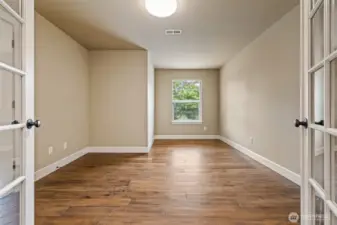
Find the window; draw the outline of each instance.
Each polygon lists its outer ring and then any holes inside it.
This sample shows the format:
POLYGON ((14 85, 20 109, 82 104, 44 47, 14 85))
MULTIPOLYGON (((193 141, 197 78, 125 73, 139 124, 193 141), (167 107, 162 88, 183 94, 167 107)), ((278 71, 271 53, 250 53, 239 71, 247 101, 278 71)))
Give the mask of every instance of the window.
POLYGON ((202 123, 202 100, 201 102, 202 96, 202 87, 201 81, 197 80, 172 80, 172 117, 173 123, 202 123))

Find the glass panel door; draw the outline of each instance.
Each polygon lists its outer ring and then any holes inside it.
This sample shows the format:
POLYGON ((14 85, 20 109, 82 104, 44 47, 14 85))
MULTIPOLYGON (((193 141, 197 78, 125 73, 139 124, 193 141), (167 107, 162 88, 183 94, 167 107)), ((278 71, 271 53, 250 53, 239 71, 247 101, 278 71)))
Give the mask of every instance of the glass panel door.
POLYGON ((312 103, 311 118, 311 122, 315 124, 320 126, 324 126, 324 75, 324 69, 322 68, 312 74, 311 79, 312 103))
POLYGON ((313 16, 311 20, 311 51, 312 49, 311 56, 311 66, 314 66, 321 62, 324 56, 324 31, 323 33, 324 25, 324 4, 321 4, 320 6, 313 16))
POLYGON ((302 163, 302 178, 301 189, 302 193, 301 197, 302 207, 302 224, 307 225, 337 225, 337 118, 337 22, 337 0, 302 0, 301 5, 303 12, 302 17, 303 69, 303 94, 301 99, 302 105, 302 118, 308 118, 308 126, 303 126, 302 139, 303 150, 301 155, 302 163))
POLYGON ((313 211, 312 209, 313 214, 311 218, 308 219, 312 220, 314 225, 324 225, 325 223, 325 205, 324 200, 319 197, 315 192, 313 195, 313 211))
POLYGON ((20 15, 21 13, 21 1, 19 0, 4 0, 14 11, 20 15))
POLYGON ((311 178, 315 180, 323 189, 324 185, 324 133, 320 131, 312 129, 312 134, 311 155, 312 163, 311 161, 312 167, 312 176, 311 178))
POLYGON ((5 0, 1 0, 0 3, 0 225, 34 225, 34 130, 29 129, 26 125, 26 121, 34 116, 34 0, 5 0))
POLYGON ((331 20, 330 24, 331 30, 331 49, 332 51, 336 51, 337 49, 337 0, 332 0, 331 5, 331 11, 330 9, 331 16, 331 20))

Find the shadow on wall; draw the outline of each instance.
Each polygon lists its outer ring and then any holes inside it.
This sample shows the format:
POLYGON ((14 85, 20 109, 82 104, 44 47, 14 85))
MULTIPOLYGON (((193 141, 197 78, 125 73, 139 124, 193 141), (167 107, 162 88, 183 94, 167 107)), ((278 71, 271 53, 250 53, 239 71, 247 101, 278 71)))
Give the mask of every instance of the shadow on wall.
POLYGON ((65 32, 79 43, 89 50, 110 50, 108 49, 115 50, 146 50, 140 46, 114 34, 103 30, 93 24, 88 24, 83 22, 77 21, 73 18, 67 18, 70 17, 66 15, 61 18, 54 19, 53 16, 45 15, 51 22, 57 26, 59 24, 63 25, 61 30, 65 32), (73 32, 75 26, 77 30, 84 31, 81 33, 73 32), (94 39, 94 46, 92 45, 93 41, 94 39), (70 23, 67 21, 73 21, 70 23))

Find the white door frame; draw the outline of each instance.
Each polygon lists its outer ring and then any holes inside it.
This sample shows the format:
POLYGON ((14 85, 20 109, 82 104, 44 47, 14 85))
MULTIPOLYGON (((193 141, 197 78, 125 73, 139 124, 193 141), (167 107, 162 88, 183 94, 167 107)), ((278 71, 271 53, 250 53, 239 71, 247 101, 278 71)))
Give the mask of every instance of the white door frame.
POLYGON ((334 151, 331 147, 331 137, 337 136, 337 129, 332 126, 331 115, 335 115, 335 106, 331 108, 331 99, 335 98, 331 94, 331 87, 336 88, 331 85, 331 62, 337 58, 337 51, 332 51, 331 44, 331 23, 332 19, 331 8, 333 0, 318 0, 312 5, 313 0, 301 0, 301 99, 300 112, 302 122, 308 117, 308 129, 302 128, 301 133, 301 225, 313 225, 315 213, 313 207, 316 197, 320 198, 324 203, 324 225, 332 225, 332 218, 337 216, 337 205, 333 198, 333 190, 335 186, 335 179, 332 172, 335 165, 334 159, 335 155, 334 151), (312 112, 313 108, 312 99, 313 101, 312 90, 312 76, 319 70, 324 71, 324 127, 314 123, 312 112), (324 32, 320 33, 316 31, 316 35, 324 35, 324 56, 316 65, 312 65, 311 61, 313 51, 311 41, 311 23, 313 18, 322 5, 324 8, 324 32), (312 153, 315 146, 312 146, 313 131, 318 131, 323 133, 324 137, 324 162, 322 166, 324 173, 323 179, 324 187, 322 187, 313 177, 312 153))
POLYGON ((0 69, 9 71, 10 72, 22 76, 22 120, 20 124, 14 125, 0 126, 0 132, 10 130, 22 129, 22 134, 23 140, 22 147, 22 161, 23 167, 21 176, 0 190, 0 196, 5 194, 12 190, 12 189, 21 185, 21 198, 20 219, 21 225, 34 225, 34 169, 34 129, 26 129, 26 121, 31 118, 34 118, 34 41, 34 26, 35 28, 34 19, 34 0, 22 0, 20 4, 20 13, 18 13, 9 6, 4 0, 0 0, 0 5, 12 16, 18 21, 19 21, 22 27, 21 47, 22 53, 22 70, 0 62, 0 69))

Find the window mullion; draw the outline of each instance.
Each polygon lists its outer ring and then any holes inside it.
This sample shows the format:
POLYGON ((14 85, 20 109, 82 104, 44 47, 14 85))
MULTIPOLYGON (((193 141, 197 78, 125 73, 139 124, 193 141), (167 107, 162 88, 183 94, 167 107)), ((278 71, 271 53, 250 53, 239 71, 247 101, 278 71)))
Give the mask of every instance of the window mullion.
POLYGON ((200 100, 173 100, 173 103, 200 103, 200 100))

